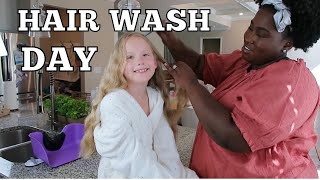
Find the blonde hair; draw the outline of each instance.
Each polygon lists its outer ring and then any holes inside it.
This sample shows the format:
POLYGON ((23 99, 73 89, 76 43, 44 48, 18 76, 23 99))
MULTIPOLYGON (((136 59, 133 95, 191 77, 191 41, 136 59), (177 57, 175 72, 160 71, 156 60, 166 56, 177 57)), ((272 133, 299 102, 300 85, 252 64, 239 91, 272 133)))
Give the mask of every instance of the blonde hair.
POLYGON ((84 125, 85 125, 85 133, 83 138, 81 144, 80 156, 86 158, 90 157, 96 150, 93 133, 95 127, 100 123, 100 119, 96 116, 96 112, 98 107, 105 95, 106 95, 116 88, 123 88, 123 89, 127 87, 127 82, 124 76, 124 71, 126 64, 126 43, 130 37, 138 37, 144 39, 149 45, 153 51, 155 57, 158 63, 158 67, 155 71, 154 75, 149 81, 148 85, 159 90, 164 100, 164 113, 175 135, 177 131, 177 123, 181 116, 183 107, 185 106, 188 100, 186 96, 186 92, 184 90, 180 89, 177 90, 177 95, 178 105, 175 110, 170 109, 169 89, 166 86, 166 84, 164 72, 161 67, 161 61, 163 58, 153 45, 148 38, 139 33, 124 33, 120 38, 116 44, 113 52, 109 59, 109 63, 106 67, 102 78, 99 85, 97 95, 93 100, 91 104, 91 110, 90 114, 86 117, 84 125))

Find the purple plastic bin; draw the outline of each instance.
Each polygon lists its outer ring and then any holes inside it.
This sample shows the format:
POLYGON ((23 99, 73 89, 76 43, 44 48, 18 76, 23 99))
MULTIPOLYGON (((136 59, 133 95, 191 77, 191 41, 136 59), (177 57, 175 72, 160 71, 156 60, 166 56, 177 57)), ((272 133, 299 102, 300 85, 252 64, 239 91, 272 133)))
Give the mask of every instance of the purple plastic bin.
POLYGON ((54 151, 50 151, 45 148, 43 142, 43 136, 42 132, 34 132, 29 134, 31 141, 34 156, 42 160, 51 167, 56 167, 67 163, 75 160, 79 158, 80 146, 81 141, 84 134, 84 125, 80 123, 74 123, 66 125, 63 129, 62 132, 64 132, 66 136, 62 146, 59 150, 54 151))

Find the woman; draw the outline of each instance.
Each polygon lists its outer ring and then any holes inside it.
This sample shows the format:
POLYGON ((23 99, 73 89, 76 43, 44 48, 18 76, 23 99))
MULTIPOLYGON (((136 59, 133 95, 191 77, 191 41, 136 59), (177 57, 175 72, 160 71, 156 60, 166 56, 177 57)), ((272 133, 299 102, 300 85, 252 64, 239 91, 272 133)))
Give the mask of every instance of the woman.
POLYGON ((318 177, 316 168, 308 153, 315 145, 317 137, 314 131, 314 123, 319 103, 319 89, 314 77, 305 65, 303 60, 292 60, 286 57, 286 53, 294 47, 306 51, 320 38, 320 2, 316 0, 299 1, 295 0, 256 0, 260 7, 244 35, 244 44, 241 51, 235 51, 231 54, 221 55, 211 53, 204 55, 200 55, 186 46, 170 32, 158 32, 160 37, 171 52, 174 58, 179 61, 174 68, 167 67, 178 84, 186 90, 200 122, 198 127, 191 160, 190 167, 202 178, 314 178, 318 177), (215 91, 211 94, 197 82, 197 78, 216 87, 215 91))
POLYGON ((98 178, 197 178, 195 173, 182 165, 176 146, 173 133, 178 119, 181 114, 181 110, 186 101, 185 96, 181 96, 180 102, 177 109, 169 109, 170 105, 168 91, 165 86, 165 82, 163 72, 160 65, 163 60, 149 40, 139 33, 126 33, 121 37, 117 43, 113 54, 110 59, 104 75, 100 83, 98 94, 92 104, 92 110, 85 122, 85 134, 81 146, 81 156, 88 157, 96 150, 101 156, 98 172, 98 178))

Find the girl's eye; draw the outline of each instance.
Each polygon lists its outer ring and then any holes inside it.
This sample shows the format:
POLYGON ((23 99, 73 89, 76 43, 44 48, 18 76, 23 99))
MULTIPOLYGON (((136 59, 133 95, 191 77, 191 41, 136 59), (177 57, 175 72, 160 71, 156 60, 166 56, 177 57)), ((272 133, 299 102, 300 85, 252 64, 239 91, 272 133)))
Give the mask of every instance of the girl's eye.
POLYGON ((142 56, 149 56, 149 54, 145 54, 142 56))
POLYGON ((133 56, 127 56, 128 61, 129 59, 133 59, 133 56))

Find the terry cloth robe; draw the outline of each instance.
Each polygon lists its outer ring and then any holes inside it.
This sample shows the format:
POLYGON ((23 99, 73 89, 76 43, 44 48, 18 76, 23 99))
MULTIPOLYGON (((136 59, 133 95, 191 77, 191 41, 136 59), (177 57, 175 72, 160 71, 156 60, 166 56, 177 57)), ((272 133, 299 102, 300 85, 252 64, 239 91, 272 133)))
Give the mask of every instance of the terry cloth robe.
POLYGON ((173 133, 163 113, 163 100, 159 91, 148 87, 147 91, 149 99, 150 113, 147 117, 144 111, 134 98, 126 91, 122 89, 115 90, 104 97, 97 112, 100 113, 100 117, 101 123, 97 125, 94 131, 94 139, 97 151, 101 156, 98 172, 98 178, 197 178, 196 174, 191 170, 182 165, 176 146, 173 133))

